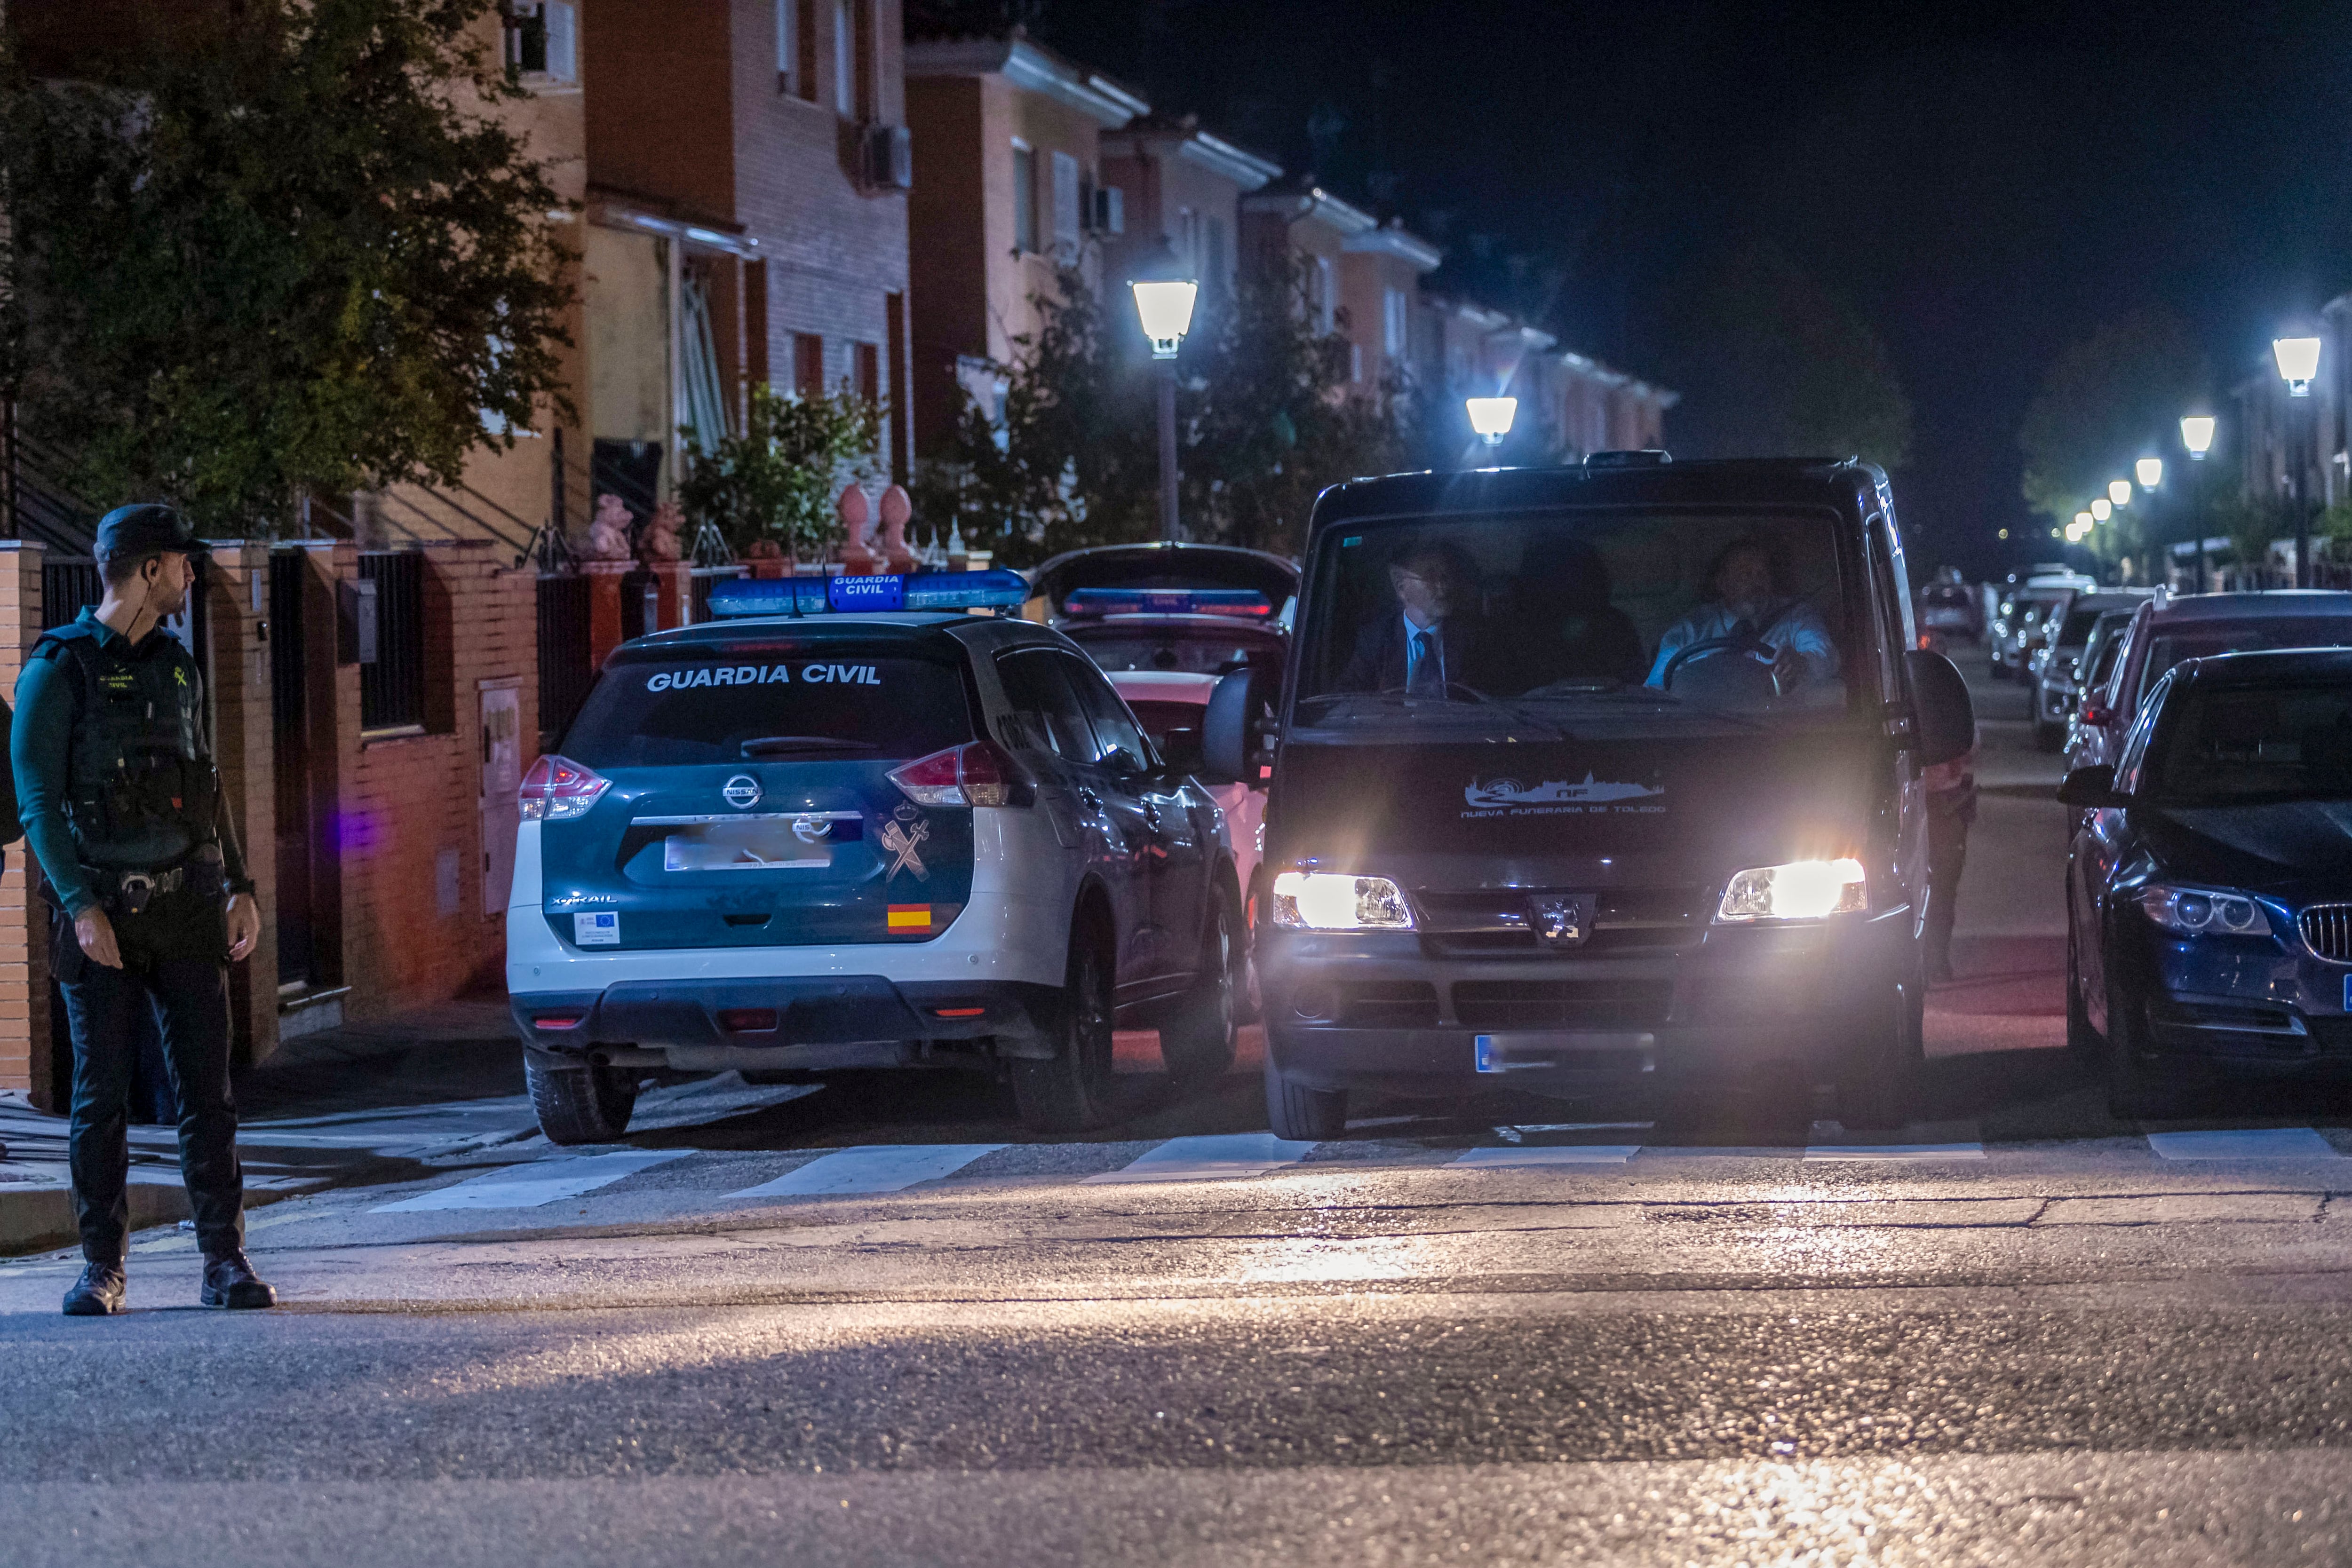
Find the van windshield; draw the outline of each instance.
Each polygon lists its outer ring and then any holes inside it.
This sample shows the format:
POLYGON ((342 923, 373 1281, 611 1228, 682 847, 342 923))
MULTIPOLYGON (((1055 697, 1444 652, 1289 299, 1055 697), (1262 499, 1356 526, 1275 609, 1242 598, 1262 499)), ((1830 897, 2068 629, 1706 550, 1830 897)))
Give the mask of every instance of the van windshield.
POLYGON ((1421 518, 1331 531, 1319 549, 1304 625, 1294 727, 1383 733, 1403 727, 1431 738, 1486 729, 1519 734, 1771 729, 1856 722, 1881 674, 1864 596, 1845 581, 1832 514, 1591 508, 1549 514, 1421 518))

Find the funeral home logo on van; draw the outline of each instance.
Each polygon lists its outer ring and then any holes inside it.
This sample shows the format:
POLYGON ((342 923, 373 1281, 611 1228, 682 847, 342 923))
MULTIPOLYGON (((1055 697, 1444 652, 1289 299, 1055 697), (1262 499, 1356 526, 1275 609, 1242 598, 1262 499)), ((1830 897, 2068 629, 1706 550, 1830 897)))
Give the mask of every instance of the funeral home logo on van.
POLYGON ((1543 781, 1531 786, 1506 777, 1474 782, 1465 788, 1465 818, 1526 815, 1664 811, 1664 804, 1651 803, 1665 793, 1664 786, 1599 780, 1590 770, 1583 781, 1543 781))

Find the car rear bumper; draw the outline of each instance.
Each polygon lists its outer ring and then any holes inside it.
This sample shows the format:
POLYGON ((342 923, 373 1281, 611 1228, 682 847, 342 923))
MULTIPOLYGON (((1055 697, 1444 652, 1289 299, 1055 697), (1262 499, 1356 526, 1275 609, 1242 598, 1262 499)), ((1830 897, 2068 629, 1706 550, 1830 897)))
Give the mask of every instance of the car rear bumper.
POLYGON ((1864 920, 1843 920, 1827 926, 1708 930, 1680 951, 1656 956, 1465 958, 1433 956, 1414 936, 1355 936, 1262 930, 1257 955, 1270 1051, 1279 1071, 1303 1085, 1445 1098, 1504 1086, 1560 1095, 1636 1093, 1689 1083, 1737 1082, 1765 1069, 1800 1068, 1820 1079, 1835 1077, 1867 1021, 1879 1017, 1895 983, 1916 974, 1916 923, 1909 908, 1864 920))
POLYGON ((687 1070, 777 1069, 944 1064, 1000 1057, 1050 1055, 1059 990, 1019 982, 897 981, 877 974, 830 977, 627 981, 596 990, 527 992, 510 996, 510 1013, 528 1050, 562 1056, 629 1060, 658 1051, 671 1067, 687 1070))

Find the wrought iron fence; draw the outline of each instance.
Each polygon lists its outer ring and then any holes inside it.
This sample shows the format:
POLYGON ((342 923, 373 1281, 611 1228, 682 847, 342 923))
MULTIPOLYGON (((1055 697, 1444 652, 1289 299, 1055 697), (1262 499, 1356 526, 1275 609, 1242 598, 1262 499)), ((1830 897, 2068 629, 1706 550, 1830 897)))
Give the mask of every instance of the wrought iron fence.
POLYGON ((585 576, 563 572, 543 572, 537 580, 537 621, 540 721, 543 747, 551 747, 576 715, 595 675, 592 654, 592 580, 585 576))

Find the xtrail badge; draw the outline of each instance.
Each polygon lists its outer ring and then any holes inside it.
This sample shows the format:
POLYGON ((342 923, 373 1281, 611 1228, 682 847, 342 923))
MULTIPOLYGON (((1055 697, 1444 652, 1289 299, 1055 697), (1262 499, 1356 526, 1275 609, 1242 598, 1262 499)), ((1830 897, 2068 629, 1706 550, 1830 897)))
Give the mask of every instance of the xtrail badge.
POLYGON ((1529 922, 1541 946, 1549 948, 1570 948, 1582 946, 1591 936, 1598 898, 1594 894, 1541 894, 1529 899, 1529 922))

